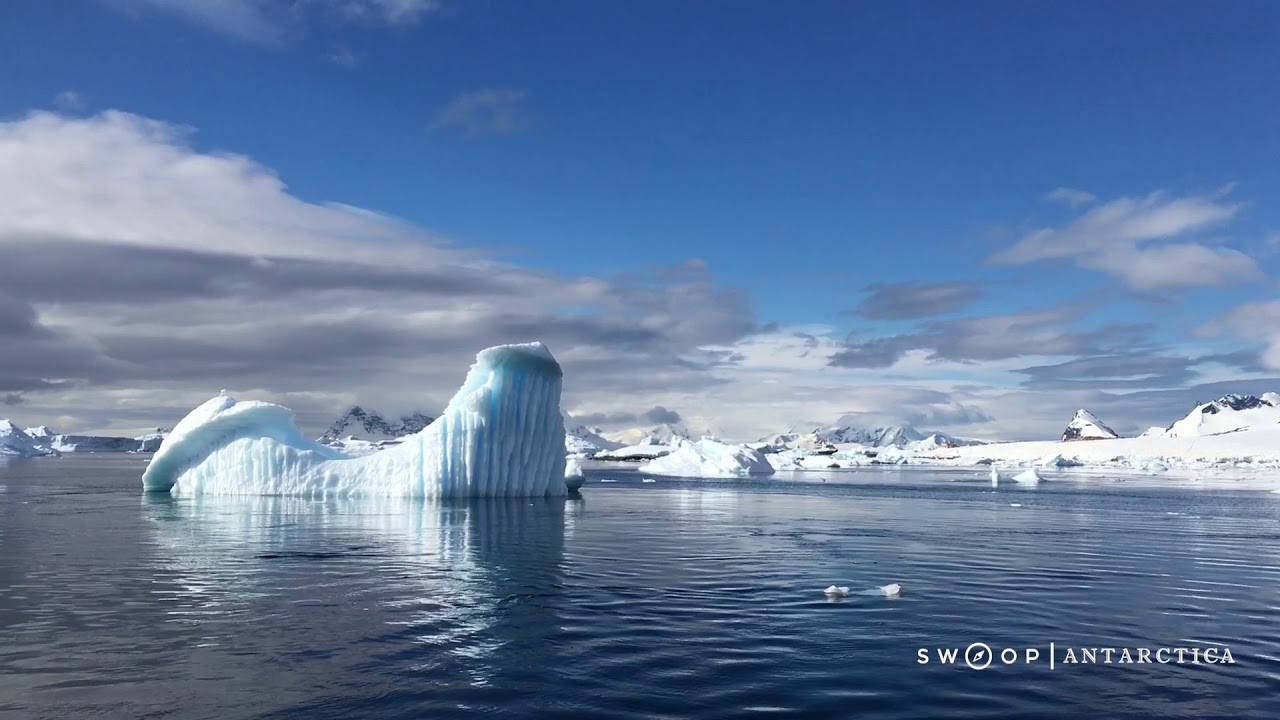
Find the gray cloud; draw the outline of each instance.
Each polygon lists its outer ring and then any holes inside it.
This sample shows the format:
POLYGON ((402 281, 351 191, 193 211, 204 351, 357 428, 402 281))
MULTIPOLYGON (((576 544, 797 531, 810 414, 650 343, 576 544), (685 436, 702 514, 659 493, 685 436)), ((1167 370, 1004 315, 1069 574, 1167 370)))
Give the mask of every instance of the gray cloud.
POLYGON ((430 295, 453 298, 483 295, 499 297, 522 294, 539 279, 533 272, 510 275, 497 274, 479 262, 473 267, 457 264, 439 267, 401 268, 365 264, 357 260, 345 261, 263 256, 250 256, 182 249, 116 245, 61 238, 25 239, 9 238, 10 254, 0 266, 0 284, 11 293, 36 302, 77 303, 123 302, 134 303, 203 298, 281 298, 313 291, 333 292, 355 290, 381 294, 430 295))
POLYGON ((993 422, 995 418, 985 411, 978 407, 956 403, 927 408, 923 411, 910 413, 905 416, 906 422, 918 429, 927 430, 937 427, 956 426, 963 426, 993 422))
POLYGON ((863 342, 849 342, 846 348, 832 355, 828 363, 834 367, 859 368, 887 368, 893 365, 907 352, 921 346, 920 336, 900 335, 886 338, 879 338, 863 342))
POLYGON ((983 292, 976 283, 954 281, 925 284, 913 282, 889 283, 876 283, 865 287, 870 293, 853 312, 863 317, 878 320, 901 320, 916 319, 960 311, 981 297, 983 292))
POLYGON ((1263 361, 1261 349, 1246 349, 1232 352, 1201 356, 1195 359, 1195 364, 1214 363, 1231 366, 1248 373, 1264 373, 1275 370, 1263 361))
POLYGON ((673 424, 681 422, 681 415, 677 412, 673 410, 669 410, 661 406, 655 406, 641 415, 641 418, 647 422, 658 424, 673 424))
POLYGON ((7 393, 0 395, 0 405, 9 406, 14 406, 22 404, 25 402, 25 398, 21 394, 15 393, 7 393))
POLYGON ((0 296, 0 338, 14 341, 46 336, 49 332, 38 323, 35 309, 28 303, 11 298, 0 296))
POLYGON ((595 412, 589 413, 572 415, 571 422, 577 425, 584 425, 594 427, 610 427, 632 425, 637 422, 637 415, 633 412, 595 412))
POLYGON ((831 357, 829 364, 836 367, 879 368, 890 367, 908 352, 915 350, 928 351, 930 359, 975 362, 1001 360, 1030 355, 1088 355, 1105 354, 1112 348, 1135 348, 1149 345, 1145 338, 1151 326, 1138 324, 1115 324, 1094 330, 1069 330, 1065 326, 1080 316, 1080 310, 1060 310, 1032 311, 924 323, 919 332, 859 342, 851 339, 845 348, 831 357))
POLYGON ((472 139, 488 136, 512 135, 529 129, 533 123, 533 116, 527 107, 527 93, 519 90, 496 88, 489 88, 461 94, 440 109, 427 127, 428 131, 447 130, 455 131, 465 138, 472 139))
POLYGON ((667 423, 672 424, 681 422, 681 417, 679 413, 660 406, 655 406, 649 410, 639 413, 623 411, 587 413, 571 416, 574 423, 591 426, 611 427, 632 426, 643 424, 660 424, 667 423))
POLYGON ((1080 357, 1060 364, 1022 368, 1014 371, 1028 376, 1024 386, 1042 389, 1075 387, 1106 388, 1148 388, 1154 386, 1171 386, 1182 385, 1194 377, 1192 369, 1199 362, 1191 358, 1143 354, 1117 354, 1080 357))
POLYGON ((153 427, 223 388, 294 402, 300 422, 327 425, 338 410, 357 402, 393 413, 438 409, 460 383, 477 350, 500 343, 542 340, 566 367, 565 402, 590 396, 604 386, 648 405, 668 393, 713 387, 727 381, 714 373, 741 360, 740 353, 706 344, 730 345, 758 329, 745 292, 717 286, 701 261, 649 268, 617 278, 567 277, 486 259, 397 220, 351 207, 311 205, 289 195, 276 177, 247 158, 193 151, 175 128, 124 113, 110 112, 88 119, 39 114, 0 125, 0 192, 9 201, 0 207, 0 288, 23 300, 0 299, 0 393, 21 393, 36 412, 87 418, 136 418, 153 427))

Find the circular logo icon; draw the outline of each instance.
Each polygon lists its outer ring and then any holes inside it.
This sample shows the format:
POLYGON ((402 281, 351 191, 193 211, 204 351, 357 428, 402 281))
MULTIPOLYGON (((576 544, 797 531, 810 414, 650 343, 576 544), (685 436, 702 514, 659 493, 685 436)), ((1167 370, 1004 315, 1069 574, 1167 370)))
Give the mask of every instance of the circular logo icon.
POLYGON ((968 667, 974 670, 982 670, 987 668, 991 663, 993 659, 993 655, 990 647, 984 643, 978 642, 972 644, 966 648, 964 658, 968 667))

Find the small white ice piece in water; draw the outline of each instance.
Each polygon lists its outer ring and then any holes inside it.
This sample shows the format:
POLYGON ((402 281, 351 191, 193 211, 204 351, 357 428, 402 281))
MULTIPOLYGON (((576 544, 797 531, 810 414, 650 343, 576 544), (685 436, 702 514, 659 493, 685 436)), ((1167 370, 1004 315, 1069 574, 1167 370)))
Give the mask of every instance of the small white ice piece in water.
POLYGON ((1012 478, 1016 482, 1022 484, 1037 484, 1043 480, 1034 468, 1028 468, 1028 469, 1012 478))
POLYGON ((994 465, 991 468, 990 476, 991 482, 992 487, 998 487, 1000 476, 998 471, 994 465))
MULTIPOLYGON (((892 597, 899 597, 901 588, 897 582, 883 586, 858 592, 857 595, 892 597)), ((848 597, 854 594, 849 587, 831 585, 823 591, 830 598, 839 598, 848 597)))
POLYGON ((900 585, 896 583, 892 583, 878 588, 874 591, 874 594, 881 594, 887 597, 897 597, 900 595, 901 589, 900 585))
POLYGON ((642 481, 644 483, 655 483, 656 481, 655 479, 651 478, 643 478, 642 481))
POLYGON ((1019 503, 1010 503, 1010 507, 1020 508, 1023 506, 1019 503))

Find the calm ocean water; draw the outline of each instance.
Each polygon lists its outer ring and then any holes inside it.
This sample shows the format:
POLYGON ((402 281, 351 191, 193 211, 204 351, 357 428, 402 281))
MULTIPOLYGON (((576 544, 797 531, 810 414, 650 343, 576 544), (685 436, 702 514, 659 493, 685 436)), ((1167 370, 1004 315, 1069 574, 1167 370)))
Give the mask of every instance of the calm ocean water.
POLYGON ((592 474, 581 499, 456 502, 315 502, 276 498, 179 500, 141 496, 142 457, 71 456, 0 464, 0 716, 20 718, 689 718, 1280 717, 1280 495, 1230 489, 1194 490, 1135 482, 1053 482, 1034 489, 990 489, 982 474, 889 470, 774 480, 645 482, 636 473, 592 474), (1143 664, 1065 664, 1065 648, 1148 648, 1229 648, 1233 663, 1143 664), (899 599, 863 593, 832 601, 821 590, 834 583, 860 592, 893 582, 903 587, 899 599), (985 671, 965 667, 963 650, 975 641, 988 644, 997 658, 985 671), (958 647, 957 664, 939 663, 936 652, 958 647), (1007 647, 1020 659, 1005 666, 998 654, 1007 647), (1024 663, 1027 647, 1042 657, 1024 663), (1055 667, 1045 655, 1055 642, 1055 667))

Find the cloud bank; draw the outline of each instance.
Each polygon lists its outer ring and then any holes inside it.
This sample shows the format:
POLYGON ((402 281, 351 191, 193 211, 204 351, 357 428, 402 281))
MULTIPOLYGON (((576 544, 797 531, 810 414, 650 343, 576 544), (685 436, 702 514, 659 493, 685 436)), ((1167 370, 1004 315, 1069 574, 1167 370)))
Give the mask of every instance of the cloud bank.
MULTIPOLYGON (((241 154, 197 149, 195 129, 110 110, 90 117, 39 112, 0 124, 0 352, 0 402, 22 421, 76 431, 167 425, 222 388, 296 408, 303 427, 318 432, 351 403, 398 415, 415 409, 433 413, 452 395, 476 351, 492 344, 539 339, 549 344, 566 369, 565 409, 586 423, 617 427, 675 422, 730 438, 752 439, 791 428, 810 429, 846 415, 868 424, 904 423, 976 437, 1055 436, 1076 407, 1090 407, 1113 425, 1167 422, 1230 379, 1241 392, 1266 385, 1280 368, 1277 300, 1258 300, 1225 312, 1181 348, 1159 338, 1154 323, 1098 318, 1088 303, 975 313, 990 291, 969 279, 871 283, 851 316, 855 325, 761 323, 747 291, 717 284, 707 263, 697 259, 614 274, 565 276, 521 266, 381 212, 297 196, 274 171, 241 154)), ((1257 262, 1198 234, 1225 231, 1244 205, 1221 194, 1180 197, 1159 193, 1140 198, 1089 202, 1074 221, 1027 234, 994 258, 1009 266, 1065 260, 1104 273, 1133 289, 1194 288, 1240 265, 1232 282, 1259 276, 1257 262), (1136 253, 1145 265, 1108 264, 1115 253, 1136 253)))

